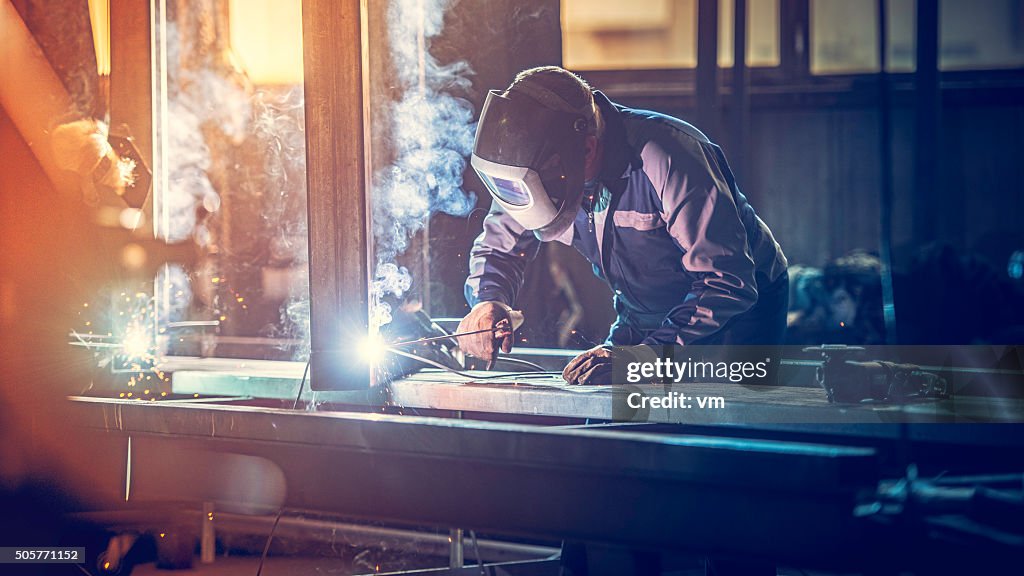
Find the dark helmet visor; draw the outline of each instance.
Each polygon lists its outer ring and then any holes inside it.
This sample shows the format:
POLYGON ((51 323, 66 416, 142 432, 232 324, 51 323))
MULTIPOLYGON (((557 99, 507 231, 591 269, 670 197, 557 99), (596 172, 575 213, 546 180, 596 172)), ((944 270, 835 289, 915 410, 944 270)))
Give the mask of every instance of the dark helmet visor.
POLYGON ((570 146, 582 146, 586 122, 583 115, 547 109, 526 96, 507 96, 493 90, 488 93, 479 122, 474 145, 474 154, 488 161, 509 166, 528 167, 539 171, 552 154, 562 152, 563 148, 570 146))

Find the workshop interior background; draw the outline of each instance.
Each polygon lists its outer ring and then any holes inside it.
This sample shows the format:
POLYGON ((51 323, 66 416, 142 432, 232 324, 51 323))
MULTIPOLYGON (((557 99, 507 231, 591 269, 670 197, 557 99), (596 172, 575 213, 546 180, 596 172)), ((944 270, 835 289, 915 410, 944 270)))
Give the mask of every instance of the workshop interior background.
MULTIPOLYGON (((888 0, 883 18, 869 0, 748 0, 746 37, 736 41, 732 0, 391 0, 366 4, 368 206, 352 205, 371 214, 370 293, 373 322, 384 325, 400 313, 421 309, 449 329, 468 311, 463 292, 469 250, 491 201, 468 163, 475 123, 487 90, 505 88, 519 69, 557 63, 575 71, 618 103, 670 114, 691 122, 723 147, 744 194, 772 230, 790 261, 789 344, 1022 344, 1024 333, 1024 0, 888 0)), ((63 396, 85 394, 112 366, 97 366, 95 347, 106 342, 140 355, 306 361, 310 356, 309 234, 306 112, 301 0, 0 0, 0 479, 5 487, 35 466, 20 445, 28 435, 40 446, 63 446, 52 407, 63 396), (101 130, 135 147, 153 181, 149 193, 133 199, 97 182, 92 166, 78 165, 78 147, 62 157, 40 141, 78 129, 101 130), (22 58, 17 22, 38 44, 44 59, 22 58), (44 95, 21 86, 51 86, 44 95)), ((603 340, 614 317, 610 293, 575 250, 552 242, 531 265, 518 304, 527 319, 516 346, 586 349, 603 340)), ((159 402, 171 389, 163 382, 131 382, 111 395, 159 402)), ((45 470, 93 464, 83 455, 66 454, 68 463, 46 461, 45 470)))
MULTIPOLYGON (((421 306, 435 318, 460 317, 467 309, 462 292, 468 250, 491 200, 464 160, 472 144, 473 124, 487 89, 504 87, 518 69, 557 62, 578 73, 619 103, 661 111, 688 120, 723 146, 744 193, 775 233, 792 266, 790 343, 1008 343, 1021 341, 1024 240, 1021 226, 1024 10, 1019 0, 939 1, 936 52, 915 46, 915 1, 888 1, 886 71, 880 72, 877 11, 868 2, 759 0, 750 1, 744 91, 734 91, 732 2, 718 2, 715 27, 700 23, 695 0, 648 0, 638 3, 557 1, 490 3, 465 0, 418 18, 414 2, 370 3, 371 164, 375 251, 373 292, 384 307, 421 306), (883 314, 882 216, 889 218, 896 333, 887 335, 883 314), (920 55, 937 59, 937 73, 914 74, 920 55), (891 203, 883 203, 884 171, 890 169, 891 203), (883 96, 889 111, 884 139, 880 106, 883 96), (701 54, 718 65, 699 65, 701 54)), ((147 154, 155 151, 153 192, 140 209, 130 208, 115 194, 54 187, 4 109, 0 278, 0 316, 10 357, 56 358, 69 330, 85 334, 131 331, 121 319, 150 313, 163 321, 164 349, 180 354, 299 359, 308 353, 308 283, 301 25, 299 0, 167 2, 165 59, 156 62, 167 103, 154 109, 157 138, 133 128, 150 104, 133 95, 149 85, 149 53, 136 48, 130 23, 111 27, 107 2, 41 2, 11 1, 35 37, 71 99, 67 118, 94 117, 132 135, 147 154)), ((602 340, 613 317, 608 290, 573 249, 547 245, 532 268, 519 303, 530 320, 518 338, 529 345, 586 348, 602 340)), ((29 103, 5 100, 5 109, 29 103)))

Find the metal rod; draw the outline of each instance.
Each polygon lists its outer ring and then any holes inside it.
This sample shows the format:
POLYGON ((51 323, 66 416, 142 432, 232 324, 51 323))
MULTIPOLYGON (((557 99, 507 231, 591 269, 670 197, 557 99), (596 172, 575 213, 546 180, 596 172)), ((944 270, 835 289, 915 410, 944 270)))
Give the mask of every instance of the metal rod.
POLYGON ((464 554, 463 529, 450 529, 449 569, 461 569, 464 565, 464 554))
POLYGON ((201 519, 201 526, 200 549, 201 563, 206 564, 210 564, 214 562, 216 553, 216 538, 214 524, 214 502, 204 502, 202 506, 203 515, 201 519))
MULTIPOLYGON (((383 546, 429 555, 446 555, 450 549, 447 533, 362 524, 331 517, 316 518, 282 515, 274 537, 292 538, 301 542, 344 542, 347 546, 362 547, 383 546)), ((71 517, 123 531, 158 531, 170 525, 198 522, 206 516, 198 510, 144 508, 127 511, 115 510, 74 513, 71 517)), ((484 562, 506 562, 547 558, 559 552, 557 547, 481 538, 478 542, 478 548, 484 562)), ((217 532, 223 534, 266 536, 274 522, 274 515, 256 515, 225 512, 216 513, 217 532)))

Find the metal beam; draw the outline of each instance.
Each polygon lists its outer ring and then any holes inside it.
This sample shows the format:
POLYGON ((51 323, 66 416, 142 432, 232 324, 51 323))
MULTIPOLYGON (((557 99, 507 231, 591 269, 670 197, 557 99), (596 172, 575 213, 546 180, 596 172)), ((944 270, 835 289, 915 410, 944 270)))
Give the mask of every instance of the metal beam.
MULTIPOLYGON (((303 542, 336 543, 340 541, 351 547, 379 547, 401 550, 408 553, 441 557, 448 554, 450 544, 448 534, 435 530, 414 530, 369 524, 358 524, 333 516, 311 518, 306 515, 283 515, 278 519, 275 514, 259 515, 233 513, 221 510, 216 512, 215 526, 218 534, 234 534, 266 537, 273 528, 276 537, 293 539, 303 542)), ((170 526, 197 526, 206 523, 207 516, 198 509, 182 509, 163 507, 144 507, 127 510, 72 513, 72 518, 122 532, 160 532, 170 526)), ((479 538, 475 547, 484 562, 516 562, 549 558, 559 554, 559 549, 555 547, 486 538, 479 538)))
POLYGON ((731 167, 738 182, 745 182, 747 149, 747 143, 750 121, 749 74, 746 60, 747 34, 747 0, 734 0, 733 47, 734 58, 731 83, 732 95, 732 123, 730 159, 731 167))
POLYGON ((916 15, 916 67, 914 76, 916 93, 915 112, 915 124, 914 167, 915 181, 913 198, 914 214, 912 225, 915 243, 919 246, 939 239, 938 207, 959 216, 963 212, 954 208, 952 195, 944 193, 938 179, 941 99, 938 68, 939 30, 939 0, 918 0, 916 15))
POLYGON ((809 6, 809 0, 780 0, 780 67, 788 77, 801 81, 809 74, 809 27, 810 23, 809 6))
POLYGON ((718 127, 718 21, 719 17, 718 0, 698 0, 697 34, 696 115, 698 127, 713 139, 717 137, 718 127))
POLYGON ((887 0, 877 0, 877 7, 879 27, 878 34, 879 84, 878 102, 879 116, 880 185, 879 204, 880 226, 880 259, 882 264, 881 279, 886 344, 896 344, 898 340, 895 309, 893 279, 894 257, 892 251, 893 172, 892 143, 893 138, 891 104, 889 88, 888 61, 888 39, 889 33, 888 4, 887 0))
MULTIPOLYGON (((771 441, 540 427, 377 414, 317 413, 221 406, 167 405, 76 398, 68 415, 90 440, 83 449, 100 455, 125 453, 105 446, 131 437, 131 503, 209 499, 212 492, 230 499, 217 507, 274 504, 270 501, 246 502, 246 490, 224 489, 233 473, 255 487, 283 486, 281 505, 288 510, 317 510, 412 525, 459 526, 491 533, 605 543, 609 545, 748 555, 811 566, 849 561, 859 548, 860 528, 851 512, 858 491, 872 488, 878 480, 876 454, 872 449, 771 441), (276 476, 266 485, 260 470, 276 476), (233 460, 244 467, 225 468, 233 460)), ((94 472, 125 482, 124 467, 103 465, 94 472)))
POLYGON ((352 389, 369 387, 370 371, 353 357, 356 342, 368 333, 369 301, 369 206, 367 199, 365 134, 367 110, 365 68, 365 25, 360 0, 304 0, 302 5, 305 82, 310 292, 311 300, 311 385, 318 389, 352 389))

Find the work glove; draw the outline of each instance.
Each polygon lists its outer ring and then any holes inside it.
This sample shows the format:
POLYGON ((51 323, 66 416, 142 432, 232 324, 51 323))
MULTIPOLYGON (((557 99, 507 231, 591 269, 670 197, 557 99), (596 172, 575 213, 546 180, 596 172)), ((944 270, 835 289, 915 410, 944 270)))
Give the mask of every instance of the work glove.
POLYGON ((463 352, 471 356, 486 360, 488 371, 492 368, 497 359, 499 351, 507 353, 511 351, 513 340, 513 317, 514 311, 509 307, 499 302, 479 302, 473 307, 469 314, 464 317, 458 326, 457 333, 477 331, 490 328, 494 331, 458 337, 458 343, 463 352))

